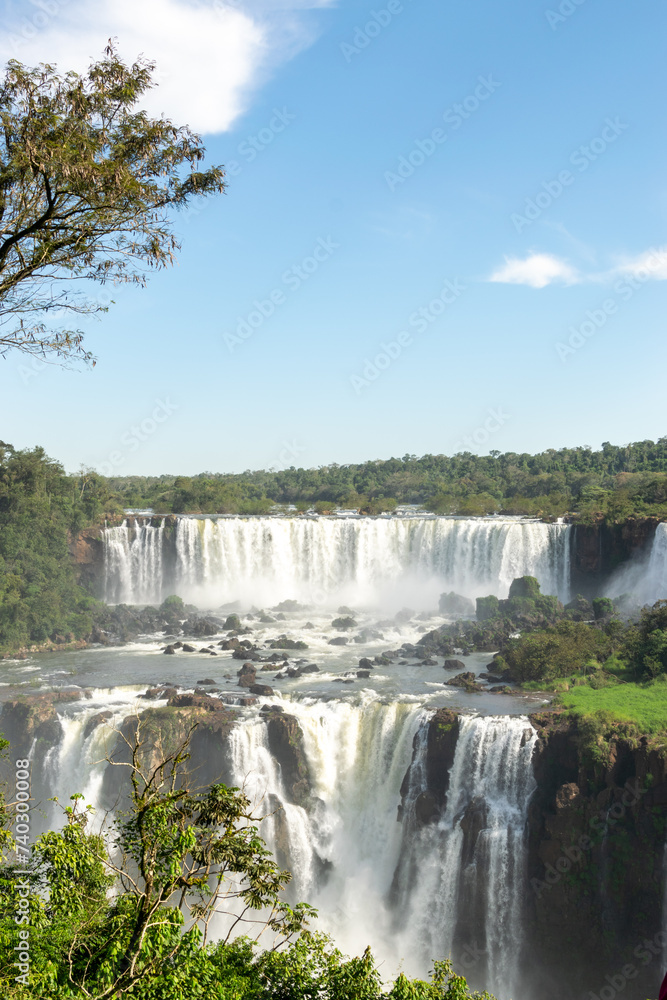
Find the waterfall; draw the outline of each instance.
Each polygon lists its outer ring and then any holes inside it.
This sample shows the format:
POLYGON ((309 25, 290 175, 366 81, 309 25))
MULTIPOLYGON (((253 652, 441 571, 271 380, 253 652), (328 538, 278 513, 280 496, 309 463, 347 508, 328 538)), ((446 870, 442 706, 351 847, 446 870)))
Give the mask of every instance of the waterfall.
MULTIPOLYGON (((111 689, 90 689, 85 699, 64 705, 58 714, 62 735, 59 743, 47 749, 36 776, 37 788, 45 799, 57 798, 60 807, 68 806, 71 794, 82 793, 84 804, 94 807, 89 829, 96 831, 104 825, 108 833, 112 817, 106 815, 101 805, 104 774, 108 765, 107 758, 117 740, 116 729, 128 715, 140 713, 148 707, 149 703, 138 699, 146 687, 119 687, 111 689)), ((60 828, 63 820, 61 809, 48 801, 48 811, 37 824, 38 830, 60 828)), ((150 702, 150 707, 163 706, 165 701, 158 700, 150 702)))
POLYGON ((332 934, 341 949, 358 955, 370 943, 389 969, 397 968, 389 893, 401 846, 401 827, 396 821, 401 782, 410 763, 413 739, 425 714, 418 705, 402 703, 382 704, 366 692, 359 702, 290 703, 289 710, 299 721, 311 778, 313 805, 308 811, 285 801, 279 770, 268 750, 265 722, 252 720, 234 728, 230 738, 234 779, 270 817, 259 828, 270 847, 294 874, 290 897, 307 901, 319 910, 318 928, 332 934), (275 806, 281 802, 284 810, 276 814, 275 806))
POLYGON ((288 597, 320 606, 347 603, 401 607, 405 603, 433 608, 441 591, 448 588, 471 598, 488 594, 506 597, 513 578, 527 574, 537 577, 544 593, 557 594, 563 602, 569 599, 570 557, 570 526, 514 518, 392 517, 311 518, 249 517, 179 517, 176 522, 174 571, 167 572, 162 554, 163 528, 153 528, 146 522, 107 529, 105 536, 107 601, 152 603, 172 592, 200 606, 211 607, 237 600, 269 607, 288 597))
POLYGON ((657 525, 645 578, 643 582, 642 599, 649 603, 653 603, 657 600, 667 598, 667 523, 663 523, 657 525))
MULTIPOLYGON (((423 963, 451 954, 473 982, 485 984, 502 1000, 517 995, 522 934, 525 875, 524 831, 529 800, 535 787, 532 766, 535 733, 527 717, 461 717, 445 812, 438 822, 417 831, 407 828, 404 850, 398 872, 397 910, 401 914, 400 953, 418 952, 423 963)), ((422 777, 409 785, 408 800, 426 789, 423 761, 426 746, 418 743, 411 770, 422 777)))
POLYGON ((268 749, 265 723, 251 720, 233 730, 231 741, 234 777, 270 816, 260 831, 294 873, 293 898, 306 900, 320 910, 319 926, 333 934, 339 947, 358 954, 369 943, 390 975, 402 960, 410 973, 425 975, 433 960, 451 955, 475 981, 492 989, 503 1000, 517 996, 525 887, 524 831, 528 802, 535 786, 531 764, 535 733, 526 717, 462 717, 445 813, 439 822, 418 830, 414 817, 414 801, 426 787, 428 716, 419 706, 398 703, 386 706, 369 698, 358 703, 290 704, 303 732, 315 805, 309 811, 286 802, 278 768, 268 749), (408 788, 401 824, 396 822, 401 782, 409 765, 408 788))
POLYGON ((164 519, 159 527, 152 526, 149 519, 136 518, 131 526, 125 519, 120 526, 104 529, 105 566, 105 599, 108 603, 149 604, 159 604, 163 599, 163 546, 164 519))
POLYGON ((667 523, 662 522, 657 525, 651 548, 650 554, 636 557, 618 569, 607 587, 607 596, 617 598, 624 594, 632 594, 639 604, 652 604, 661 599, 667 599, 667 523))

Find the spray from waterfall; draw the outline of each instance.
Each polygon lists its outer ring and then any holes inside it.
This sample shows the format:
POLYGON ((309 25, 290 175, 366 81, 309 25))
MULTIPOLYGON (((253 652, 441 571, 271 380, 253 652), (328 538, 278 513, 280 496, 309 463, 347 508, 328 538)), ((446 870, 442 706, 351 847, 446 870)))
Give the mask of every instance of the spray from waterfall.
POLYGON ((333 606, 343 603, 399 609, 407 603, 427 609, 435 607, 439 593, 446 588, 473 598, 491 593, 504 598, 514 577, 536 575, 544 593, 557 594, 564 602, 569 599, 571 526, 527 521, 519 518, 377 517, 336 518, 220 517, 179 517, 175 525, 174 559, 164 559, 165 531, 142 520, 105 531, 107 602, 155 603, 171 592, 204 608, 239 600, 249 604, 271 606, 289 597, 310 604, 333 606))

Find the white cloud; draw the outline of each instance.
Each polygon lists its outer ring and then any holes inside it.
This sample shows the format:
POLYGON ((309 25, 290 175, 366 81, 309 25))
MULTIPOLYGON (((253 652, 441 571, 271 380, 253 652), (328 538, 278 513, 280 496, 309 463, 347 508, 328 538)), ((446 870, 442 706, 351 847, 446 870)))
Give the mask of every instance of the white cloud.
POLYGON ((506 256, 504 265, 496 270, 488 280, 492 282, 527 285, 534 288, 542 288, 554 282, 563 282, 567 284, 573 284, 580 280, 578 274, 568 263, 550 254, 543 253, 530 255, 524 259, 506 256))
POLYGON ((667 280, 667 247, 657 247, 647 251, 618 265, 611 273, 616 274, 629 274, 645 280, 652 278, 656 280, 667 280))
POLYGON ((5 8, 0 35, 0 57, 4 63, 12 57, 31 66, 41 62, 56 63, 60 71, 74 69, 80 72, 100 57, 108 38, 117 37, 121 56, 129 62, 141 54, 156 62, 157 87, 148 93, 142 105, 155 117, 163 113, 177 124, 187 123, 198 132, 213 133, 227 130, 247 107, 251 93, 274 68, 315 40, 317 32, 308 10, 330 6, 335 0, 169 0, 34 0, 23 2, 5 8))

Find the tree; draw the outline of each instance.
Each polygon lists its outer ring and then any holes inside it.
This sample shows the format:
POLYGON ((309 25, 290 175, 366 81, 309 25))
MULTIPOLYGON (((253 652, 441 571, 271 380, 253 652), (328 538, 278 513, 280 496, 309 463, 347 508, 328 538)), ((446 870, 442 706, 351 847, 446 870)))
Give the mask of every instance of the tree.
POLYGON ((79 329, 55 328, 52 323, 64 315, 89 315, 107 311, 107 305, 75 288, 72 281, 144 285, 148 271, 171 265, 180 247, 170 227, 170 209, 184 207, 191 198, 225 190, 224 171, 218 166, 199 170, 205 151, 199 136, 164 119, 150 119, 137 105, 143 93, 152 86, 153 64, 141 58, 130 66, 122 63, 110 41, 102 60, 94 64, 82 75, 70 71, 61 77, 53 65, 43 64, 31 69, 12 59, 0 89, 0 356, 13 349, 66 364, 73 359, 94 363, 92 355, 82 347, 83 334, 79 329))
POLYGON ((403 974, 385 988, 369 947, 358 957, 344 957, 327 936, 307 929, 307 919, 315 913, 305 903, 290 908, 279 895, 291 876, 277 866, 260 837, 245 794, 220 784, 193 793, 186 768, 190 735, 170 751, 164 749, 162 737, 137 724, 136 735, 127 734, 127 752, 118 762, 130 775, 130 808, 116 820, 116 843, 109 845, 101 834, 88 831, 89 809, 82 811, 79 794, 65 809, 65 828, 46 832, 34 845, 30 861, 0 866, 0 988, 2 995, 19 1000, 119 1000, 125 996, 140 1000, 266 1000, 445 1000, 494 1000, 488 993, 469 992, 465 979, 454 974, 450 961, 435 962, 431 983, 407 979, 403 974), (262 952, 248 937, 230 938, 249 910, 254 922, 272 929, 275 938, 262 952), (206 928, 213 914, 228 905, 232 896, 237 902, 227 933, 214 943, 206 940, 206 928), (17 980, 17 939, 29 941, 30 971, 17 980), (14 918, 28 906, 30 930, 18 933, 14 918))

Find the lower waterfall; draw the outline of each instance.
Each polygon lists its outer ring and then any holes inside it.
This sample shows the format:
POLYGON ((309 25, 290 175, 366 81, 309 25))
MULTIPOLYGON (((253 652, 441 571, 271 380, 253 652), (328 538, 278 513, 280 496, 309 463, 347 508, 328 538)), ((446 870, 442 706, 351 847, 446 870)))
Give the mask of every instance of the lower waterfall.
POLYGON ((357 705, 341 702, 318 704, 291 703, 288 710, 298 718, 303 734, 315 802, 310 810, 286 802, 279 769, 268 749, 266 724, 256 720, 234 728, 231 739, 234 778, 270 816, 262 825, 262 836, 294 874, 292 897, 309 902, 320 911, 319 927, 332 934, 342 950, 358 955, 369 943, 389 976, 401 963, 409 974, 427 975, 433 960, 450 956, 475 985, 491 989, 500 1000, 517 1000, 525 879, 524 831, 528 801, 535 787, 531 764, 535 733, 526 717, 462 717, 445 813, 437 823, 417 829, 413 802, 425 787, 428 714, 416 705, 367 701, 357 705), (409 788, 401 823, 396 822, 401 783, 409 767, 409 788))
MULTIPOLYGON (((352 700, 295 700, 276 704, 298 721, 310 778, 303 805, 294 804, 284 786, 280 765, 271 751, 266 717, 253 712, 240 719, 220 746, 235 785, 244 788, 262 821, 259 831, 281 866, 293 871, 289 901, 307 901, 320 912, 315 927, 331 934, 341 951, 358 956, 369 944, 388 980, 402 967, 410 975, 427 976, 434 960, 449 957, 475 988, 488 988, 501 1000, 519 1000, 526 857, 524 839, 528 803, 535 786, 531 763, 536 734, 525 716, 460 716, 446 805, 433 822, 420 826, 415 803, 428 786, 428 737, 432 712, 409 700, 385 703, 368 689, 352 700)), ((95 809, 93 829, 114 818, 104 813, 103 776, 123 718, 147 707, 140 688, 92 689, 89 698, 64 707, 60 715, 61 741, 35 760, 35 792, 44 797, 57 795, 62 806, 78 790, 95 809)), ((60 826, 63 819, 57 808, 45 819, 45 829, 60 826)), ((224 934, 229 925, 222 918, 218 933, 224 934)))

